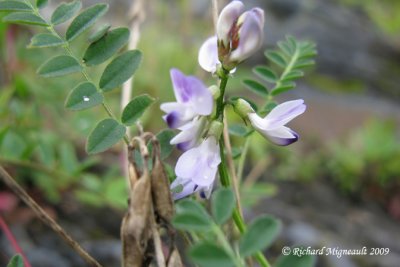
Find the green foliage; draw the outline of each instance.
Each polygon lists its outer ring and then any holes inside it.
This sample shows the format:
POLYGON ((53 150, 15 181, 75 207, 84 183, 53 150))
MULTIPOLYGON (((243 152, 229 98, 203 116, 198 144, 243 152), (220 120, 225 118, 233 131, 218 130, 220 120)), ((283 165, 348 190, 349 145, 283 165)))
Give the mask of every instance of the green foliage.
POLYGON ((244 80, 243 83, 249 90, 251 90, 256 93, 264 97, 268 96, 268 90, 265 86, 258 82, 253 80, 244 80))
MULTIPOLYGON (((80 1, 74 1, 67 3, 61 3, 51 15, 51 25, 40 16, 39 9, 45 5, 48 1, 36 1, 36 7, 28 2, 1 2, 2 11, 14 12, 5 17, 3 21, 17 23, 47 26, 48 33, 40 33, 33 37, 29 46, 31 48, 55 47, 62 46, 66 54, 53 57, 40 66, 37 73, 44 77, 57 77, 77 72, 81 73, 85 80, 74 87, 64 104, 68 109, 75 110, 87 109, 102 104, 110 118, 102 121, 90 134, 86 148, 89 153, 97 153, 105 150, 120 140, 125 135, 126 127, 117 121, 111 110, 104 101, 103 92, 109 91, 121 85, 134 75, 142 59, 142 53, 137 50, 125 52, 119 55, 115 55, 127 44, 130 33, 128 28, 118 28, 108 31, 109 25, 103 27, 97 31, 89 38, 90 43, 82 59, 76 55, 71 47, 71 42, 94 24, 102 16, 108 11, 108 4, 95 4, 78 13, 83 5, 80 1), (94 84, 87 69, 92 66, 101 64, 115 56, 113 60, 107 65, 102 74, 98 85, 94 84), (53 27, 64 22, 73 19, 65 33, 65 40, 53 27)), ((144 112, 145 107, 149 105, 150 97, 146 98, 140 97, 134 101, 139 101, 140 106, 134 107, 135 102, 126 108, 121 119, 128 125, 133 124, 144 112)))
POLYGON ((108 5, 106 4, 96 4, 86 9, 79 14, 72 22, 68 28, 66 34, 66 40, 70 42, 71 41, 73 40, 90 27, 102 16, 106 13, 108 9, 108 5))
POLYGON ((7 266, 8 267, 24 267, 24 264, 23 259, 21 255, 17 254, 18 255, 13 256, 9 262, 7 266))
POLYGON ((130 126, 132 125, 138 120, 154 101, 154 98, 153 98, 148 95, 142 95, 136 97, 130 101, 124 109, 122 115, 121 120, 125 125, 130 126))
POLYGON ((176 214, 173 219, 172 223, 174 227, 180 230, 191 231, 206 232, 210 230, 212 226, 212 222, 206 210, 198 202, 191 200, 185 200, 180 202, 176 206, 176 214))
POLYGON ((294 81, 300 78, 304 75, 303 69, 314 65, 315 63, 313 59, 317 54, 314 43, 305 41, 299 41, 289 35, 286 40, 278 42, 279 50, 266 50, 264 54, 267 59, 277 67, 271 67, 262 65, 254 67, 253 70, 254 74, 267 84, 267 86, 253 79, 247 79, 243 80, 245 87, 266 99, 266 103, 261 110, 262 113, 266 113, 271 109, 267 106, 273 103, 273 97, 296 87, 296 83, 294 81), (279 76, 277 70, 281 70, 279 76))
POLYGON ((127 129, 117 121, 113 119, 109 118, 98 123, 94 129, 89 136, 86 147, 86 151, 91 154, 102 152, 106 150, 115 144, 123 138, 127 129))
POLYGON ((201 267, 231 267, 235 266, 235 265, 230 256, 225 250, 213 243, 207 242, 203 242, 192 246, 189 252, 189 255, 193 262, 201 267))
POLYGON ((163 160, 167 158, 172 152, 174 148, 174 146, 170 144, 170 141, 175 135, 174 131, 170 129, 165 129, 161 131, 156 135, 156 136, 159 141, 160 145, 161 153, 160 158, 163 160))
POLYGON ((400 184, 400 167, 398 163, 400 156, 400 144, 393 124, 386 122, 371 121, 364 127, 352 133, 345 142, 336 142, 330 145, 329 149, 328 170, 331 174, 330 176, 334 179, 343 190, 349 192, 359 192, 372 185, 383 188, 389 188, 394 186, 400 184))
POLYGON ((125 52, 114 59, 106 68, 101 76, 99 85, 101 89, 106 92, 111 90, 119 86, 129 79, 135 72, 139 66, 142 59, 142 55, 140 51, 135 50, 125 52))
POLYGON ((309 255, 299 256, 291 254, 290 255, 284 256, 280 256, 274 266, 277 267, 295 267, 293 266, 300 267, 314 267, 316 263, 316 258, 313 256, 309 255))
POLYGON ((281 229, 281 222, 271 216, 267 215, 256 219, 252 222, 244 234, 240 239, 239 246, 240 254, 243 256, 249 256, 253 255, 259 251, 262 250, 271 245, 278 235, 281 229))
POLYGON ((110 58, 124 46, 128 42, 130 33, 127 28, 118 28, 109 32, 97 41, 92 43, 87 49, 83 58, 84 61, 87 66, 96 65, 100 64, 104 62, 110 58))
POLYGON ((28 48, 42 48, 60 46, 66 43, 60 38, 59 37, 49 33, 42 33, 36 35, 32 38, 30 43, 28 46, 28 48))
POLYGON ((62 55, 60 56, 56 56, 52 58, 47 61, 40 67, 39 68, 37 72, 38 74, 44 77, 54 77, 61 76, 77 72, 79 72, 83 69, 79 63, 74 57, 66 55, 62 55))
POLYGON ((212 214, 214 219, 216 223, 220 225, 225 223, 232 215, 236 203, 234 194, 232 190, 228 188, 222 188, 213 193, 211 202, 212 214))
POLYGON ((261 201, 265 199, 273 196, 277 194, 278 189, 277 189, 276 185, 272 184, 273 183, 258 182, 253 185, 245 186, 241 186, 242 204, 243 206, 248 207, 252 207, 256 205, 261 201))
POLYGON ((1 1, 0 4, 0 12, 4 12, 21 11, 31 11, 31 10, 30 6, 22 2, 16 1, 1 1))
POLYGON ((43 8, 48 4, 48 0, 36 0, 36 6, 39 8, 43 8))
POLYGON ((246 137, 250 135, 253 131, 249 129, 241 124, 230 124, 228 130, 229 130, 229 134, 236 136, 242 137, 246 137))
POLYGON ((3 18, 4 23, 5 22, 19 24, 23 24, 39 26, 49 26, 45 20, 44 20, 40 17, 31 13, 25 12, 16 12, 8 15, 3 18))
POLYGON ((80 110, 90 108, 100 104, 104 102, 103 95, 99 92, 98 92, 96 87, 93 83, 89 82, 83 82, 73 89, 67 98, 65 105, 66 108, 73 110, 80 110))
POLYGON ((106 34, 111 27, 111 25, 107 23, 101 26, 89 36, 88 41, 91 43, 98 41, 101 38, 106 34))
POLYGON ((53 13, 51 18, 51 22, 53 25, 57 25, 65 22, 72 18, 78 13, 82 6, 82 3, 79 1, 73 1, 69 3, 61 3, 56 9, 53 13))

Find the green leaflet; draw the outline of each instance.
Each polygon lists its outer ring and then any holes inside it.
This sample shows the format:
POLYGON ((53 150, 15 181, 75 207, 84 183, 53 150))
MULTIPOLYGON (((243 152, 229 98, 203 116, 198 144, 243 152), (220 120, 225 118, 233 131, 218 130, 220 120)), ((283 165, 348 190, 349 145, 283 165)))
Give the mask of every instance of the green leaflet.
POLYGON ((101 64, 110 58, 122 48, 128 42, 130 33, 129 29, 125 28, 118 28, 109 32, 97 41, 92 43, 87 49, 83 58, 84 61, 88 66, 101 64))
POLYGON ((69 95, 64 106, 68 109, 73 110, 81 110, 89 108, 103 103, 103 95, 99 92, 94 84, 90 82, 83 82, 73 89, 69 95))
POLYGON ((30 11, 32 10, 30 6, 22 2, 14 1, 0 1, 0 12, 4 12, 23 11, 30 11))
POLYGON ((117 57, 107 66, 102 75, 100 79, 99 87, 104 91, 109 91, 121 85, 131 77, 135 72, 139 66, 142 58, 142 53, 137 50, 133 50, 125 52, 117 57))
POLYGON ((16 12, 8 15, 3 18, 3 21, 6 22, 18 24, 23 24, 39 26, 48 26, 47 22, 45 21, 40 17, 31 13, 25 12, 16 12))
POLYGON ((49 33, 40 33, 42 34, 38 34, 32 37, 30 44, 29 43, 28 48, 38 48, 51 47, 60 46, 66 43, 60 38, 59 37, 49 33))
POLYGON ((145 95, 138 96, 132 99, 123 110, 121 120, 125 125, 130 126, 134 124, 143 114, 147 109, 154 101, 154 98, 150 97, 150 96, 145 94, 145 95))
POLYGON ((125 126, 122 125, 117 121, 113 119, 109 118, 105 119, 98 123, 89 136, 86 145, 86 149, 87 153, 92 154, 99 153, 104 151, 108 149, 114 145, 124 137, 126 130, 125 126))
POLYGON ((39 68, 37 72, 40 75, 44 77, 54 77, 61 76, 81 71, 83 69, 82 68, 79 63, 76 59, 70 56, 64 55, 60 55, 62 56, 56 56, 50 59, 44 63, 39 68))
POLYGON ((67 21, 73 17, 78 13, 82 6, 82 3, 79 1, 72 1, 74 2, 66 3, 61 3, 56 9, 53 13, 51 17, 51 22, 53 25, 57 25, 63 23, 67 21))
POLYGON ((86 9, 79 14, 72 22, 68 28, 66 34, 66 39, 67 41, 71 41, 77 37, 96 22, 97 20, 98 19, 106 13, 108 9, 108 5, 106 4, 96 4, 86 9))

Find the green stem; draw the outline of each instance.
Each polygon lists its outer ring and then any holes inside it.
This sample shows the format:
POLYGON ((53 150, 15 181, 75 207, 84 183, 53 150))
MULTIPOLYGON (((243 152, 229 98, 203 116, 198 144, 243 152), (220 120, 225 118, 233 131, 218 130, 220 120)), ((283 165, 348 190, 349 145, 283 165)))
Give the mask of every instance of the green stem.
POLYGON ((290 72, 291 72, 296 62, 297 62, 300 55, 300 51, 296 46, 296 49, 289 63, 286 67, 282 73, 273 90, 281 86, 283 82, 282 81, 285 76, 290 72))
MULTIPOLYGON (((81 68, 81 73, 88 82, 90 82, 95 85, 98 92, 103 95, 103 93, 98 87, 92 80, 89 75, 87 71, 87 67, 73 52, 68 42, 61 36, 58 33, 54 28, 53 24, 49 24, 48 28, 47 26, 48 31, 59 38, 64 41, 64 43, 63 47, 68 54, 70 56, 74 58, 80 64, 81 68)), ((112 112, 110 108, 107 104, 107 103, 103 101, 102 105, 104 109, 109 116, 109 117, 115 119, 116 121, 116 117, 112 112)), ((46 21, 41 15, 38 9, 28 0, 24 1, 32 8, 34 14, 46 21)), ((129 145, 129 139, 127 135, 125 135, 123 139, 126 144, 129 145)))
POLYGON ((216 101, 216 113, 214 119, 218 120, 221 122, 223 122, 224 98, 225 91, 229 76, 228 77, 229 72, 223 69, 221 69, 220 74, 220 95, 216 101))
MULTIPOLYGON (((218 120, 223 122, 223 117, 224 111, 223 113, 225 103, 224 102, 224 97, 225 91, 229 76, 228 77, 229 72, 223 69, 219 72, 220 80, 220 95, 216 102, 216 113, 214 119, 218 120)), ((220 148, 221 162, 218 167, 219 174, 221 183, 224 187, 230 187, 230 178, 228 173, 227 168, 226 160, 224 156, 224 142, 222 136, 219 143, 220 148)), ((236 207, 233 213, 233 219, 241 234, 243 234, 246 229, 246 225, 243 218, 240 213, 237 207, 236 207)), ((270 267, 270 264, 262 253, 263 252, 258 252, 255 256, 257 260, 262 267, 270 267)))

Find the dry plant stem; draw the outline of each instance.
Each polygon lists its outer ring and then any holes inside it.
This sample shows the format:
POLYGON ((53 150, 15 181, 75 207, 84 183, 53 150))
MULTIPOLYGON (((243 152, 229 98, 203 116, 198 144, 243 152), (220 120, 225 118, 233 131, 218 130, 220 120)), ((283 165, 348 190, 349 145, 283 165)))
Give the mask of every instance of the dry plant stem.
MULTIPOLYGON (((136 49, 139 41, 140 35, 140 24, 144 21, 145 13, 143 7, 143 0, 135 0, 131 6, 129 14, 130 25, 131 32, 129 41, 128 45, 128 49, 131 50, 136 49)), ((120 105, 121 105, 121 112, 131 99, 133 87, 133 77, 132 77, 122 85, 122 89, 120 105)), ((122 163, 123 173, 125 173, 126 180, 129 182, 129 169, 128 150, 124 149, 122 152, 122 163)), ((126 131, 126 135, 131 139, 131 130, 129 126, 126 131)), ((139 121, 137 125, 140 135, 142 132, 142 128, 139 121)))
POLYGON ((0 166, 0 176, 6 185, 37 215, 42 222, 49 226, 54 231, 74 250, 87 262, 88 266, 93 267, 102 267, 102 265, 89 255, 79 244, 79 243, 72 239, 61 226, 44 211, 26 192, 23 188, 19 186, 17 182, 12 178, 4 168, 0 166))
MULTIPOLYGON (((131 50, 136 49, 140 38, 140 26, 145 19, 144 0, 135 0, 132 5, 129 14, 130 25, 131 33, 128 45, 128 49, 131 50)), ((128 104, 132 96, 133 82, 133 78, 131 78, 123 84, 121 98, 121 111, 128 104)), ((127 134, 129 138, 131 137, 130 128, 127 129, 127 134)))
POLYGON ((217 28, 218 14, 218 0, 212 0, 212 13, 214 28, 215 28, 215 32, 217 32, 217 28))
POLYGON ((242 217, 243 215, 242 208, 240 198, 239 185, 239 181, 235 170, 233 158, 232 154, 232 150, 229 136, 228 127, 228 122, 226 116, 224 116, 224 123, 223 136, 225 147, 226 153, 227 163, 232 181, 232 186, 236 197, 237 207, 239 212, 242 217))
POLYGON ((151 227, 155 250, 156 258, 157 263, 158 267, 166 267, 166 264, 163 252, 161 238, 157 228, 157 225, 155 221, 154 214, 154 210, 152 206, 151 211, 151 227))

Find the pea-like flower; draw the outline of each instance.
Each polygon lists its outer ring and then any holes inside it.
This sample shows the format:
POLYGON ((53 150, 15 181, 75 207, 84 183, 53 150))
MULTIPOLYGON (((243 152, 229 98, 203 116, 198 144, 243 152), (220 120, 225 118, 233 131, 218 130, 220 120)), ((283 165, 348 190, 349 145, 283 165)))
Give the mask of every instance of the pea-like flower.
POLYGON ((278 145, 285 146, 292 144, 298 140, 299 136, 296 132, 285 126, 289 122, 296 117, 302 114, 306 110, 306 106, 303 99, 296 100, 285 102, 275 107, 268 115, 263 118, 259 116, 254 112, 248 113, 248 117, 251 123, 255 129, 272 142, 278 145))
POLYGON ((201 116, 197 116, 199 117, 196 117, 191 121, 184 125, 178 128, 181 132, 171 139, 170 144, 172 145, 176 145, 178 149, 185 151, 197 145, 199 141, 200 137, 201 134, 204 129, 204 125, 206 124, 205 117, 201 116))
POLYGON ((264 12, 261 8, 256 8, 243 12, 244 6, 241 1, 232 1, 220 13, 217 23, 217 35, 206 40, 200 49, 199 54, 199 63, 202 68, 210 72, 215 72, 218 64, 222 64, 226 70, 231 70, 235 68, 237 64, 246 59, 256 52, 262 46, 263 40, 264 12))
POLYGON ((175 170, 177 177, 171 185, 171 189, 173 193, 174 199, 179 199, 196 192, 204 193, 204 197, 209 197, 213 186, 217 171, 218 165, 220 164, 221 160, 219 147, 216 139, 214 136, 210 136, 203 140, 199 146, 192 148, 182 154, 176 165, 175 170))
POLYGON ((186 76, 180 71, 176 69, 171 69, 170 73, 175 96, 177 102, 171 102, 165 103, 160 106, 161 110, 167 113, 163 118, 167 123, 170 128, 178 128, 193 120, 196 116, 201 115, 206 116, 211 114, 213 107, 213 97, 211 93, 201 80, 193 76, 186 76))

